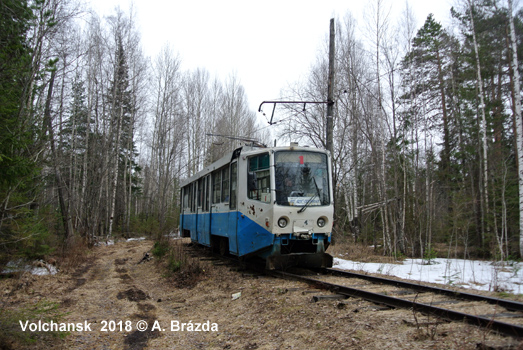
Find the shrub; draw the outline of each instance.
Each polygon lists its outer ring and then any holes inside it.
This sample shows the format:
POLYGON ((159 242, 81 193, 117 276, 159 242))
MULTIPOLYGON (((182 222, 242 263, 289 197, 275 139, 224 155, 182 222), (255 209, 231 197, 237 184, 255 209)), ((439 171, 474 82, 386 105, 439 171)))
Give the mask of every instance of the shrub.
POLYGON ((160 259, 167 257, 165 264, 169 277, 174 283, 177 288, 192 288, 202 279, 206 271, 199 259, 190 256, 184 251, 185 246, 181 240, 176 240, 169 245, 169 241, 159 241, 155 243, 152 251, 154 255, 160 259))
POLYGON ((435 250, 431 247, 431 248, 425 250, 423 259, 425 260, 425 264, 430 265, 432 264, 437 257, 437 254, 435 250))
POLYGON ((164 240, 160 241, 156 241, 152 249, 152 253, 156 258, 161 259, 168 253, 170 248, 169 246, 169 242, 164 240))

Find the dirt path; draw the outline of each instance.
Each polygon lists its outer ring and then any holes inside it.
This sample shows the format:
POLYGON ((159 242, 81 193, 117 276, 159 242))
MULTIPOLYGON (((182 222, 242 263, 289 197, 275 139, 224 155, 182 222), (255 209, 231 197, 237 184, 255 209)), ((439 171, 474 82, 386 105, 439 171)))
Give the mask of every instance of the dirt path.
POLYGON ((206 261, 204 279, 191 289, 174 287, 172 279, 167 278, 164 267, 153 261, 138 264, 144 253, 152 249, 153 241, 133 241, 95 248, 89 260, 68 274, 60 273, 54 276, 28 277, 1 280, 2 305, 10 309, 30 306, 41 300, 59 303, 59 309, 62 315, 60 322, 90 324, 90 330, 70 332, 63 340, 56 339, 28 346, 32 348, 95 349, 360 349, 476 349, 478 344, 505 345, 512 341, 466 325, 442 322, 407 311, 392 310, 378 311, 374 305, 358 300, 334 300, 311 303, 311 295, 329 294, 300 283, 242 274, 226 266, 215 266, 206 261), (139 325, 143 326, 147 323, 146 331, 138 331, 139 325), (235 293, 242 293, 237 299, 232 298, 235 293))

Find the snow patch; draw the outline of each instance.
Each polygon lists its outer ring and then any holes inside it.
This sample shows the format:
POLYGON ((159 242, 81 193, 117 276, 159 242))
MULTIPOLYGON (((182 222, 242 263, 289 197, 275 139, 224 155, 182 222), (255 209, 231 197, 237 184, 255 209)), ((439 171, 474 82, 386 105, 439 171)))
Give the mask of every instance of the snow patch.
POLYGON ((46 275, 53 275, 57 273, 58 269, 54 266, 50 264, 43 262, 42 260, 36 261, 32 264, 30 264, 26 261, 22 259, 14 260, 8 262, 5 267, 1 274, 6 274, 20 272, 28 272, 32 274, 41 276, 46 275), (38 266, 34 266, 36 262, 38 266))
POLYGON ((509 292, 516 294, 523 294, 523 263, 515 262, 494 262, 458 259, 447 259, 439 258, 431 260, 429 265, 425 259, 407 259, 399 264, 377 263, 365 263, 343 259, 335 258, 333 267, 344 270, 352 270, 370 273, 377 273, 417 281, 459 286, 472 289, 488 291, 509 292))
POLYGON ((131 238, 127 239, 127 242, 134 241, 141 241, 146 239, 145 237, 142 237, 138 238, 131 238))

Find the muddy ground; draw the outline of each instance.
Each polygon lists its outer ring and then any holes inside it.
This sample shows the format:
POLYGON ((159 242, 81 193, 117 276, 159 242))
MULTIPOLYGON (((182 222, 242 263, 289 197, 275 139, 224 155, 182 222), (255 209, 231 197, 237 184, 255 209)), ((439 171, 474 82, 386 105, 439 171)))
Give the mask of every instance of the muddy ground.
POLYGON ((302 283, 276 279, 239 271, 227 265, 216 265, 215 261, 199 260, 203 272, 197 280, 166 272, 166 262, 154 259, 138 264, 145 252, 151 252, 153 241, 126 241, 94 248, 83 263, 50 276, 34 276, 26 274, 0 279, 0 304, 2 308, 0 349, 30 348, 35 349, 304 349, 497 349, 518 348, 518 341, 498 336, 486 330, 459 323, 448 323, 406 310, 383 310, 370 303, 355 299, 312 301, 312 296, 330 294, 302 283), (22 331, 25 320, 37 327, 38 321, 46 323, 89 325, 85 331, 41 332, 22 331), (140 331, 136 328, 146 325, 148 330, 140 331))

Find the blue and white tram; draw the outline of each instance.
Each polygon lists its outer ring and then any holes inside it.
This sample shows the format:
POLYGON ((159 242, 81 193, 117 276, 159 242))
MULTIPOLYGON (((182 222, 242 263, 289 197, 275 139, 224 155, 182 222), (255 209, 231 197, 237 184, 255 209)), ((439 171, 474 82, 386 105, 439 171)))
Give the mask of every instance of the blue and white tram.
POLYGON ((239 148, 181 183, 181 199, 180 231, 183 237, 190 237, 193 242, 219 250, 221 254, 229 253, 239 257, 260 257, 266 260, 266 266, 270 269, 287 267, 293 265, 315 267, 332 267, 332 257, 324 252, 330 243, 333 219, 333 191, 330 153, 324 150, 292 145, 288 147, 260 148, 239 148))

